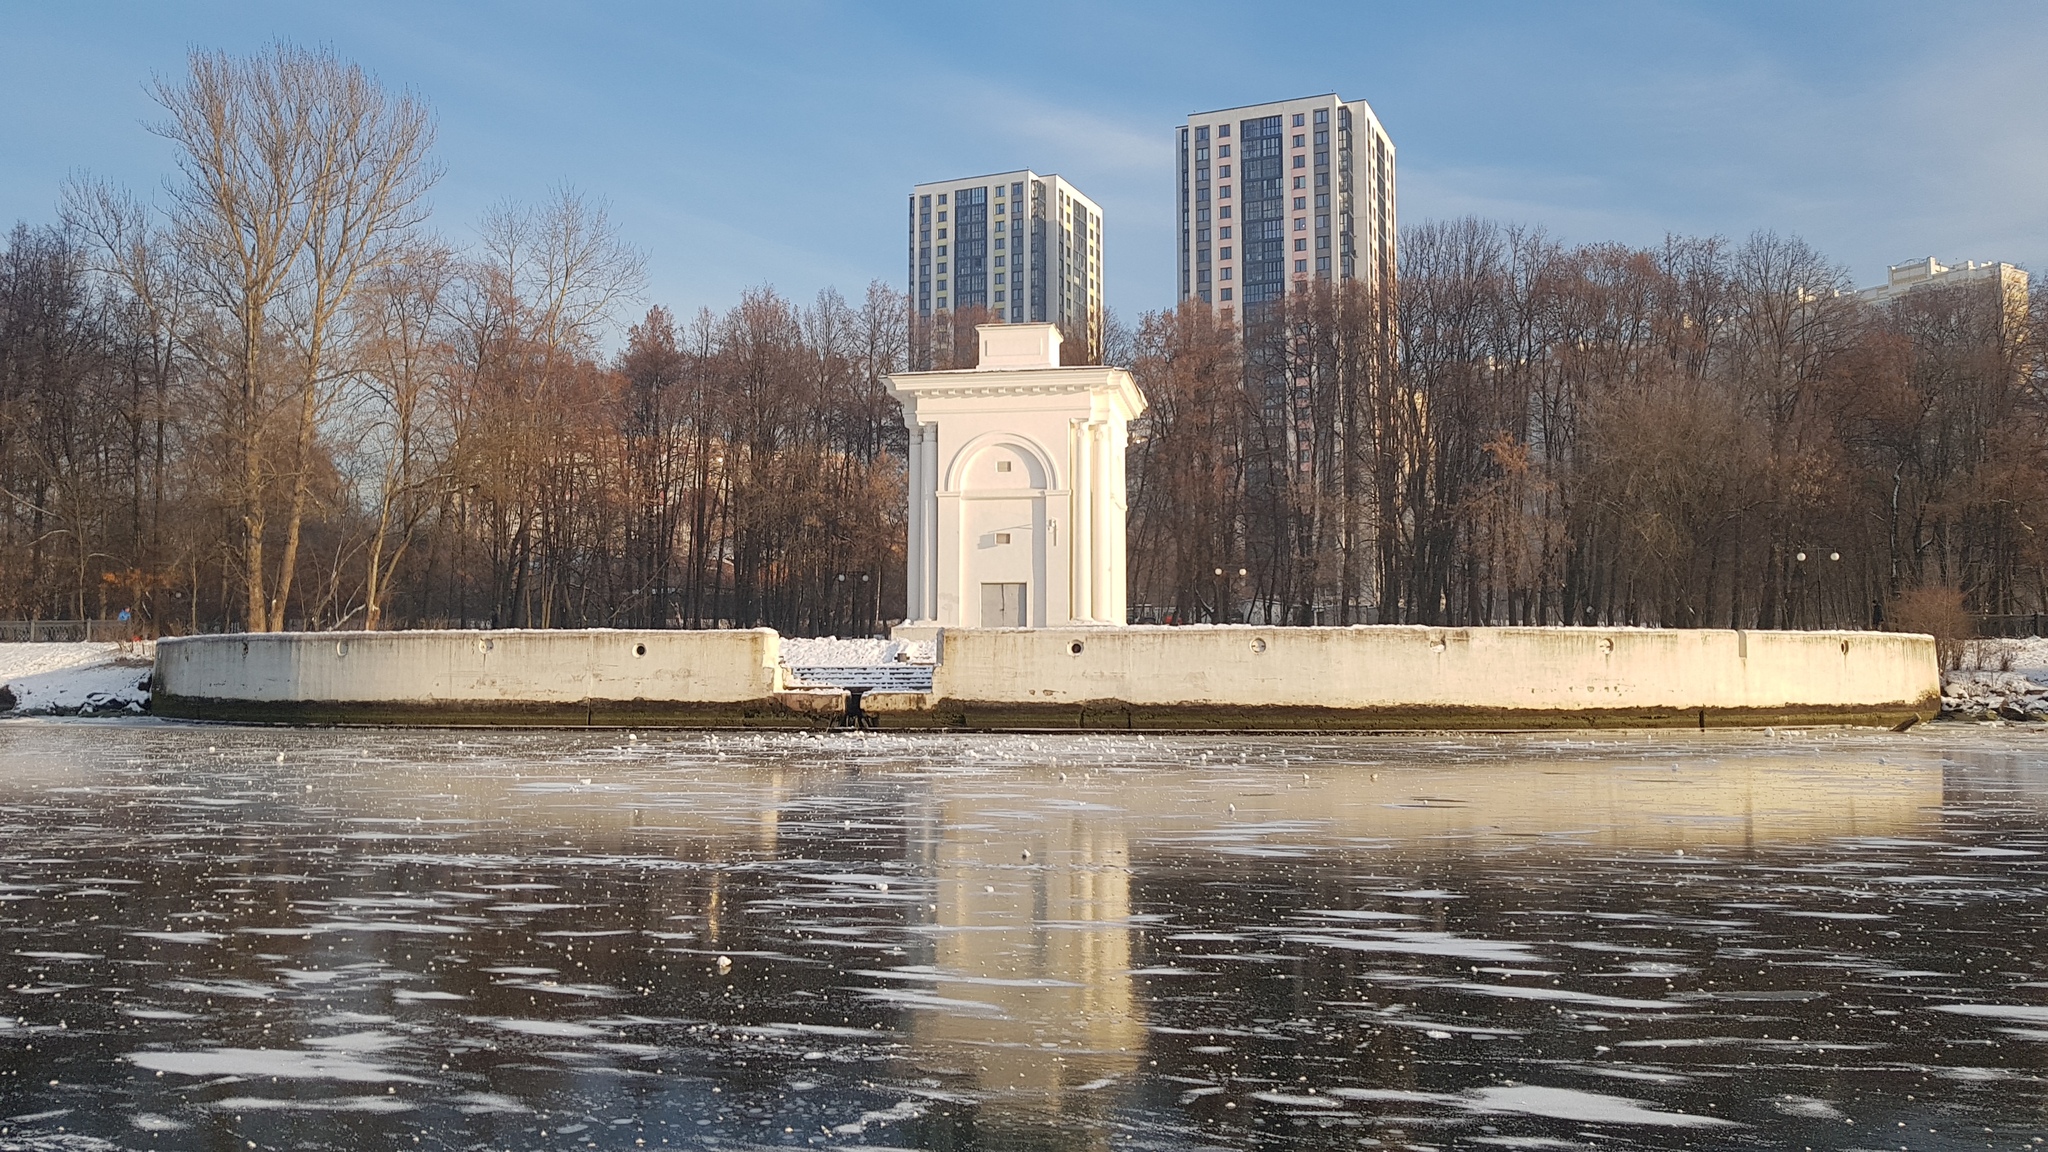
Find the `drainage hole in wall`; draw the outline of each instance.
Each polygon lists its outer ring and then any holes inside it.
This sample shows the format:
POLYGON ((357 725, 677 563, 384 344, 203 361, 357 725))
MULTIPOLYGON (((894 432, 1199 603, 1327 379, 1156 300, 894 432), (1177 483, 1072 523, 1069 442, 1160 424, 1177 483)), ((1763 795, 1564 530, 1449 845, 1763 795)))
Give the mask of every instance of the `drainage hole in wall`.
POLYGON ((644 643, 634 645, 634 656, 640 657, 645 655, 647 650, 644 643))
POLYGON ((1082 653, 1084 646, 1082 642, 1078 641, 1072 641, 1068 648, 1070 655, 1078 655, 1082 653))
POLYGON ((1251 650, 1255 653, 1263 653, 1267 647, 1266 641, 1262 638, 1254 638, 1250 643, 1251 650))

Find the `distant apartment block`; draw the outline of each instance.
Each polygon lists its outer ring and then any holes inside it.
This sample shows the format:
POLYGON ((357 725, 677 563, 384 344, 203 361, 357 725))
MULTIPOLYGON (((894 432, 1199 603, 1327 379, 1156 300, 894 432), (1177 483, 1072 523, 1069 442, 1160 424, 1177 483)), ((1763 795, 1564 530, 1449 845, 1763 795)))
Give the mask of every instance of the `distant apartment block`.
POLYGON ((1954 266, 1944 265, 1931 257, 1887 267, 1887 282, 1883 285, 1857 291, 1856 296, 1867 303, 1885 304, 1922 289, 1957 288, 1979 288, 1997 293, 2003 304, 2006 320, 2015 330, 2025 322, 2029 300, 2028 275, 2023 269, 2008 263, 1966 261, 1954 266))
POLYGON ((909 201, 909 278, 912 303, 918 317, 975 309, 1000 322, 1057 324, 1071 352, 1093 353, 1101 348, 1103 321, 1102 260, 1102 212, 1098 205, 1061 177, 1024 170, 916 185, 909 201))
POLYGON ((1396 264, 1395 154, 1393 144, 1367 103, 1326 95, 1193 114, 1177 132, 1179 299, 1199 299, 1225 309, 1249 309, 1282 296, 1291 285, 1358 279, 1374 284, 1392 281, 1396 264))

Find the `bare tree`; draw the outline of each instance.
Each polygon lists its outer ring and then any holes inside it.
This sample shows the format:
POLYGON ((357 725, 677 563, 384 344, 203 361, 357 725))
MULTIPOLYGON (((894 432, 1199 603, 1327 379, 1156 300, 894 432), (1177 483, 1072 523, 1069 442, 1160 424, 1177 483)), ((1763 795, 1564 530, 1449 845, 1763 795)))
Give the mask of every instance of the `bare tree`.
POLYGON ((363 605, 366 630, 379 629, 397 571, 409 553, 418 530, 450 482, 457 423, 450 377, 452 353, 447 330, 457 263, 453 253, 439 244, 421 241, 398 260, 368 276, 351 312, 360 368, 350 382, 357 451, 371 484, 374 525, 365 549, 363 605))
POLYGON ((250 58, 194 51, 183 76, 156 80, 151 93, 169 116, 155 130, 178 147, 179 177, 170 183, 170 239, 189 288, 212 315, 186 330, 192 357, 220 386, 215 413, 235 465, 235 497, 243 528, 242 565, 248 627, 278 631, 285 626, 323 415, 353 364, 345 340, 344 312, 364 277, 390 264, 424 214, 424 195, 438 174, 428 158, 434 130, 426 107, 409 95, 390 94, 362 70, 331 55, 280 43, 250 58), (266 562, 271 516, 283 513, 282 553, 274 567, 266 562))

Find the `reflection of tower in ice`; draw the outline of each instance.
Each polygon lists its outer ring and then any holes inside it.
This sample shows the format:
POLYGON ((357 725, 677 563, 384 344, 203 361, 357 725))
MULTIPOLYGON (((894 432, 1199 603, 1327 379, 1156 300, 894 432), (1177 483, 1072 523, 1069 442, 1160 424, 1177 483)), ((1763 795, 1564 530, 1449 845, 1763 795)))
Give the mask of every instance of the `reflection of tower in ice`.
POLYGON ((957 1075, 988 1097, 982 1110, 1087 1111, 1116 1093, 1117 1082, 1136 1069, 1145 1040, 1130 972, 1133 951, 1127 839, 1123 825, 1089 814, 1000 809, 1001 799, 945 801, 935 814, 939 838, 933 848, 934 904, 924 965, 900 973, 895 998, 913 1007, 911 1029, 922 1062, 957 1075))

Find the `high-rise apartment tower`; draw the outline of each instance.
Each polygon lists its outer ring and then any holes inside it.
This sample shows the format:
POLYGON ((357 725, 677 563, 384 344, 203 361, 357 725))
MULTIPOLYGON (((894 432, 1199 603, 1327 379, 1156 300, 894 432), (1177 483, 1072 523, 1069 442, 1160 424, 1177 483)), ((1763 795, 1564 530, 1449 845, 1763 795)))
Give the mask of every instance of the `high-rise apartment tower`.
POLYGON ((1199 299, 1227 310, 1248 309, 1278 298, 1293 285, 1353 279, 1391 284, 1396 266, 1395 147, 1367 103, 1326 95, 1193 114, 1177 132, 1178 182, 1179 299, 1199 299))
POLYGON ((1100 207, 1061 177, 1023 170, 916 185, 909 200, 909 281, 913 310, 921 318, 970 309, 985 309, 991 319, 1011 323, 1051 323, 1059 326, 1069 358, 1092 355, 1101 348, 1103 317, 1102 270, 1102 216, 1100 207))
POLYGON ((1857 298, 1874 305, 1890 304, 1916 292, 1949 289, 1993 294, 1999 302, 2007 332, 2017 335, 2024 329, 2029 311, 2029 279, 2025 270, 2009 263, 1964 261, 1952 266, 1943 264, 1931 257, 1888 267, 1886 284, 1855 292, 1857 298))

